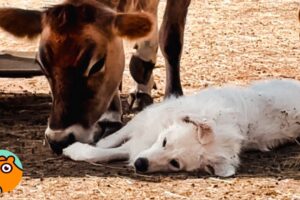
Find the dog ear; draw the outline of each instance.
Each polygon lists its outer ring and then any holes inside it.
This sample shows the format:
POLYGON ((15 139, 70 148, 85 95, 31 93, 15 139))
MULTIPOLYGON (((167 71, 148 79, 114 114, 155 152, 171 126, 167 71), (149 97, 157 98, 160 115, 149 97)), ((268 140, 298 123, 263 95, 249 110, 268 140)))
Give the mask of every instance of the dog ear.
POLYGON ((189 123, 195 125, 197 129, 197 137, 200 144, 205 145, 211 143, 213 141, 214 137, 213 131, 211 127, 205 123, 197 122, 197 121, 192 119, 188 116, 187 116, 183 118, 183 120, 185 123, 189 123))

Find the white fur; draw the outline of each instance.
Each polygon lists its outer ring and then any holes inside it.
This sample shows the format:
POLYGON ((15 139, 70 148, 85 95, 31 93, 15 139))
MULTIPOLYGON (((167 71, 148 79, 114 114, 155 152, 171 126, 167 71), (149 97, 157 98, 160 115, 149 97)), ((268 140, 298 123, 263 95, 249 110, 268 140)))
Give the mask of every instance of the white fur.
POLYGON ((122 129, 116 133, 100 141, 96 147, 77 143, 64 150, 65 155, 75 160, 82 160, 96 162, 105 162, 122 158, 129 159, 131 165, 138 158, 146 158, 149 162, 148 172, 161 171, 189 171, 212 168, 216 175, 224 177, 234 175, 239 164, 239 155, 242 150, 255 149, 266 151, 287 141, 293 140, 300 136, 300 83, 293 80, 271 80, 267 81, 259 81, 248 87, 227 86, 220 88, 208 88, 195 95, 178 98, 171 98, 161 103, 150 106, 135 117, 122 129), (173 158, 180 164, 179 168, 174 167, 170 162, 173 158), (167 142, 166 147, 161 146, 165 139, 167 142), (183 119, 190 119, 190 123, 183 119))

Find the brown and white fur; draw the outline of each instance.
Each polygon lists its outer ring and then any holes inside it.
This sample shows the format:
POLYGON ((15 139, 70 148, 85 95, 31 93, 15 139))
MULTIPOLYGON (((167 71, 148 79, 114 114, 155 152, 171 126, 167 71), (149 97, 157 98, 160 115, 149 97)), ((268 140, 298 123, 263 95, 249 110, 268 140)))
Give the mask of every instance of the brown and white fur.
POLYGON ((286 142, 295 140, 300 134, 300 82, 292 80, 270 80, 257 82, 248 87, 227 86, 219 88, 208 88, 195 95, 169 99, 163 102, 147 108, 131 120, 126 126, 116 133, 98 142, 96 146, 79 143, 74 144, 64 150, 64 154, 74 160, 94 162, 110 162, 115 160, 126 159, 140 172, 151 172, 192 171, 202 169, 213 173, 218 176, 225 177, 234 175, 239 164, 240 151, 252 149, 263 151, 268 151, 286 142))

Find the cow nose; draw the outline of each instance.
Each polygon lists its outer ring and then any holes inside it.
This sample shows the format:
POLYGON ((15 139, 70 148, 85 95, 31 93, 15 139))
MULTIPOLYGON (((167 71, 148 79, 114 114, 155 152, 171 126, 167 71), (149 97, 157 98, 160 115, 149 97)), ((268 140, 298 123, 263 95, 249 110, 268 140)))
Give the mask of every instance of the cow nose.
POLYGON ((148 159, 144 158, 138 158, 135 162, 134 164, 136 171, 141 172, 143 173, 148 171, 149 166, 149 162, 148 159))
POLYGON ((58 155, 61 155, 63 151, 63 149, 76 142, 76 139, 73 133, 70 133, 67 137, 59 141, 53 140, 51 140, 46 134, 46 139, 49 144, 52 151, 58 155))

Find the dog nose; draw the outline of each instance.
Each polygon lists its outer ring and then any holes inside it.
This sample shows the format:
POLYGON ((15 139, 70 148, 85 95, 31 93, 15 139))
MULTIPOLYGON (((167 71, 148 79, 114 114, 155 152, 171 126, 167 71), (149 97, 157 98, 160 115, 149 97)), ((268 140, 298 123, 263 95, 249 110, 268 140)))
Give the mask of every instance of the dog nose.
POLYGON ((135 162, 134 164, 136 171, 140 172, 144 172, 143 173, 148 171, 149 163, 148 159, 144 158, 138 158, 135 162))

